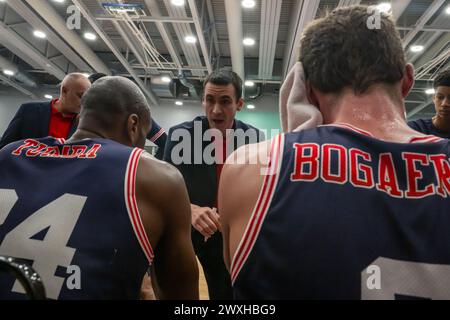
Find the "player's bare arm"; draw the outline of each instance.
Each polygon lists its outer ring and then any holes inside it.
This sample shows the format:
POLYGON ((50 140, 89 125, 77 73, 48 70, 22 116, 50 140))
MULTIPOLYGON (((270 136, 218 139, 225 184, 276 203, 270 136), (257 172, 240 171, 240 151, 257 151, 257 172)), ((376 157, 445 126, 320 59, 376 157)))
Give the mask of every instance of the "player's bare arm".
POLYGON ((224 258, 226 266, 229 270, 233 256, 239 244, 255 205, 265 176, 261 173, 263 169, 267 167, 270 145, 270 141, 265 141, 260 143, 241 147, 229 156, 223 168, 219 187, 218 202, 224 240, 224 258), (230 226, 233 231, 230 235, 230 226))
POLYGON ((174 167, 147 154, 143 154, 138 167, 136 188, 139 207, 143 222, 155 255, 152 268, 157 283, 154 283, 155 291, 159 299, 198 299, 198 269, 191 241, 191 227, 190 206, 187 191, 182 176, 174 167))

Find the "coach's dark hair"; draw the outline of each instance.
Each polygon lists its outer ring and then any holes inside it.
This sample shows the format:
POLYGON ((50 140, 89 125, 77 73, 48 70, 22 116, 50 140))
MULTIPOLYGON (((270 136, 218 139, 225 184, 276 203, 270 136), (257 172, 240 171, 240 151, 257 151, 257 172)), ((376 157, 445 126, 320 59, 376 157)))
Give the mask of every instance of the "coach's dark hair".
POLYGON ((93 73, 95 74, 91 74, 88 78, 91 83, 92 84, 97 81, 97 80, 102 78, 106 76, 107 76, 107 74, 101 73, 93 73))
POLYGON ((211 83, 215 85, 225 86, 231 84, 235 87, 235 92, 236 100, 242 99, 242 87, 243 83, 242 79, 238 75, 238 74, 230 70, 226 69, 219 69, 221 70, 215 71, 208 75, 204 82, 203 87, 203 91, 208 83, 211 83))
POLYGON ((306 29, 301 39, 300 54, 300 59, 304 67, 306 80, 309 80, 312 86, 324 93, 340 94, 344 88, 351 88, 357 95, 365 93, 372 85, 380 83, 387 84, 393 84, 401 80, 405 72, 406 65, 404 52, 399 34, 395 27, 395 23, 390 15, 377 11, 374 7, 360 6, 353 6, 335 9, 323 18, 313 21, 306 29), (376 26, 376 20, 379 16, 380 25, 376 26))
POLYGON ((450 87, 450 68, 439 73, 434 80, 434 81, 433 85, 436 90, 439 86, 445 86, 450 87))

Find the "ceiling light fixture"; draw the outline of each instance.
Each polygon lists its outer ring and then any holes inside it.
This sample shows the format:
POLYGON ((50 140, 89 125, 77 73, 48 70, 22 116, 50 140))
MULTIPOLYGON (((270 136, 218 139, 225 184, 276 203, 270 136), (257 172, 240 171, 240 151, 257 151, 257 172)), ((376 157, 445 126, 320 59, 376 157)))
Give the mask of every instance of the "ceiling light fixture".
POLYGON ((243 0, 241 3, 241 5, 245 8, 251 8, 255 7, 256 3, 254 0, 243 0))
POLYGON ((253 46, 255 44, 255 40, 252 38, 247 38, 243 39, 243 44, 247 46, 253 46))
POLYGON ((178 106, 183 106, 183 102, 181 101, 177 101, 174 103, 178 106))
POLYGON ((88 40, 91 40, 92 41, 97 39, 97 36, 94 34, 89 32, 85 32, 87 33, 84 33, 84 38, 88 40))
POLYGON ((415 46, 411 46, 410 51, 415 53, 420 52, 424 50, 424 46, 418 45, 413 45, 415 46))
POLYGON ((44 32, 37 30, 36 29, 33 33, 35 37, 37 37, 43 39, 47 37, 47 36, 44 32))
POLYGON ((47 93, 44 97, 47 99, 53 99, 53 96, 48 94, 47 93))
POLYGON ((248 80, 246 81, 245 82, 245 86, 248 87, 252 87, 256 84, 252 81, 248 80))
POLYGON ((4 74, 9 76, 13 76, 15 74, 14 71, 8 70, 7 69, 3 71, 4 74))
POLYGON ((377 5, 377 8, 380 12, 387 13, 392 9, 392 5, 391 4, 387 2, 384 2, 377 5))
POLYGON ((176 6, 183 6, 185 3, 185 1, 183 0, 171 0, 171 3, 176 6))
POLYGON ((425 92, 427 95, 431 95, 435 94, 435 89, 434 88, 430 88, 430 89, 425 90, 425 92))
POLYGON ((171 78, 167 76, 163 76, 161 79, 162 82, 166 83, 170 83, 171 82, 171 78))
POLYGON ((255 109, 255 106, 253 105, 247 105, 247 108, 253 110, 251 109, 255 109))
POLYGON ((190 43, 196 43, 197 41, 196 37, 192 36, 186 36, 185 38, 185 42, 190 43))

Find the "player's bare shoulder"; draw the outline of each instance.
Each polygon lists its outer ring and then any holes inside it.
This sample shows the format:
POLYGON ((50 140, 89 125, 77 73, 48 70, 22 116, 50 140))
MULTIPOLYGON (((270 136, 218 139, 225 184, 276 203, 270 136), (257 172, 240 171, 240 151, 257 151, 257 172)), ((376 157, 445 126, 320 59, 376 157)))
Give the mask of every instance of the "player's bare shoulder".
POLYGON ((184 188, 184 181, 182 176, 180 172, 172 165, 164 161, 159 160, 153 156, 146 152, 143 152, 140 158, 139 162, 137 179, 140 184, 145 184, 149 188, 155 189, 154 192, 159 194, 159 191, 167 191, 167 189, 175 188, 181 184, 184 188))
POLYGON ((239 176, 239 173, 243 171, 254 171, 267 166, 269 162, 269 158, 271 143, 270 141, 264 141, 259 143, 253 144, 245 145, 239 148, 230 155, 227 159, 225 165, 223 169, 226 174, 236 175, 239 176))

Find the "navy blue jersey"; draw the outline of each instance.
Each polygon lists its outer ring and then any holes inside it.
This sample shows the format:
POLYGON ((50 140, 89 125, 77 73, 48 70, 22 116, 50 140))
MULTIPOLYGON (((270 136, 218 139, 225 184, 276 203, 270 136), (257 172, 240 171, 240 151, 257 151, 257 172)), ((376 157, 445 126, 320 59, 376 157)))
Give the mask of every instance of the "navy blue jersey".
POLYGON ((347 125, 326 126, 279 136, 274 140, 271 157, 272 174, 266 175, 260 195, 240 244, 233 258, 231 270, 235 299, 301 299, 450 298, 450 141, 432 136, 412 139, 410 143, 398 143, 384 142, 347 125))
POLYGON ((435 127, 432 121, 432 119, 417 119, 419 120, 409 121, 408 124, 411 128, 422 133, 429 135, 434 135, 443 138, 449 139, 450 137, 450 133, 446 132, 444 132, 435 127))
MULTIPOLYGON (((138 162, 143 150, 130 148, 107 139, 90 139, 68 144, 61 139, 46 138, 21 141, 10 144, 0 151, 0 255, 16 257, 29 262, 40 275, 45 286, 48 298, 55 299, 138 299, 141 282, 153 256, 152 249, 144 230, 137 206, 135 195, 135 179, 138 162)), ((25 298, 19 282, 3 274, 0 278, 0 299, 19 299, 25 298)))
POLYGON ((152 123, 152 127, 148 135, 147 134, 147 139, 156 144, 157 140, 162 136, 165 134, 165 130, 161 127, 154 121, 152 123))

